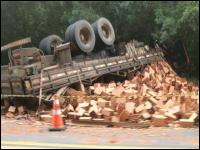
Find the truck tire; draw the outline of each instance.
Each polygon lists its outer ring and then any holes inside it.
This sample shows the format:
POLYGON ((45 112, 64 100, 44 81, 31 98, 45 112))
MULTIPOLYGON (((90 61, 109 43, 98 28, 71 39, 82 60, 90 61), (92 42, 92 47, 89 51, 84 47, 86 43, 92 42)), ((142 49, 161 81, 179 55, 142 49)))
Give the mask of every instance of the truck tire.
POLYGON ((46 37, 41 40, 39 47, 45 54, 46 55, 50 55, 54 54, 53 49, 53 47, 62 43, 63 41, 59 36, 55 35, 50 35, 46 37))
POLYGON ((95 35, 93 30, 90 24, 85 20, 80 20, 71 25, 66 29, 65 36, 65 42, 73 42, 78 48, 84 52, 88 53, 92 51, 94 49, 95 43, 95 35))
POLYGON ((97 20, 97 21, 92 24, 93 29, 95 33, 96 39, 96 43, 97 47, 102 46, 102 45, 105 46, 105 45, 108 46, 114 45, 113 44, 115 40, 115 33, 112 25, 109 20, 103 17, 102 17, 97 20))

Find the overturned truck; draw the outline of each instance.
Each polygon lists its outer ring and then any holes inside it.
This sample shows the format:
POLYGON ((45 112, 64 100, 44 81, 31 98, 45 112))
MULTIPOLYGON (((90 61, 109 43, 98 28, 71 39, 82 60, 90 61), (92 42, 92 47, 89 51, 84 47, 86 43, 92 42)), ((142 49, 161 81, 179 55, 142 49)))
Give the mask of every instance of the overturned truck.
POLYGON ((124 42, 116 44, 115 41, 115 33, 112 25, 108 19, 102 17, 92 24, 89 23, 85 20, 80 20, 69 26, 66 30, 64 40, 56 35, 51 35, 41 40, 39 48, 31 47, 22 48, 22 46, 31 42, 30 38, 23 39, 6 45, 1 47, 1 51, 8 50, 9 64, 7 65, 1 66, 1 94, 20 95, 38 95, 40 91, 44 94, 54 91, 62 87, 71 85, 72 84, 81 81, 86 84, 91 84, 96 79, 101 76, 109 73, 126 76, 128 72, 132 72, 147 64, 149 64, 163 59, 163 54, 159 48, 151 48, 140 42, 133 40, 127 43, 124 42))

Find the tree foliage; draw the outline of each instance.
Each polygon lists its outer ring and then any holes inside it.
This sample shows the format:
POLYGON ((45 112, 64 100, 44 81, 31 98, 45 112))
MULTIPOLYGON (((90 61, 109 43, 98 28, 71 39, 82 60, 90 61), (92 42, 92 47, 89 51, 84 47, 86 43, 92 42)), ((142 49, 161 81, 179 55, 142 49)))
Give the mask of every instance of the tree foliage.
POLYGON ((170 3, 169 2, 168 7, 162 7, 162 6, 155 10, 156 18, 155 17, 155 22, 159 27, 159 29, 154 33, 154 37, 160 39, 161 42, 166 44, 175 49, 178 60, 177 65, 179 65, 179 67, 188 69, 187 75, 191 76, 195 73, 196 75, 194 76, 198 76, 199 60, 199 2, 187 1, 189 2, 178 2, 170 3), (190 62, 190 65, 186 64, 190 62))
POLYGON ((38 47, 40 40, 44 37, 50 34, 56 34, 64 38, 64 34, 67 26, 76 21, 82 19, 86 19, 91 23, 100 17, 103 16, 107 18, 112 22, 116 35, 116 41, 126 41, 134 38, 135 39, 149 43, 152 39, 156 39, 167 46, 177 57, 177 68, 180 70, 185 67, 189 69, 186 74, 189 76, 198 76, 199 68, 199 43, 199 2, 197 1, 153 1, 85 1, 17 1, 1 1, 1 45, 11 42, 24 37, 31 36, 33 41, 32 45, 38 47), (186 54, 187 53, 190 60, 189 64, 187 63, 186 54))

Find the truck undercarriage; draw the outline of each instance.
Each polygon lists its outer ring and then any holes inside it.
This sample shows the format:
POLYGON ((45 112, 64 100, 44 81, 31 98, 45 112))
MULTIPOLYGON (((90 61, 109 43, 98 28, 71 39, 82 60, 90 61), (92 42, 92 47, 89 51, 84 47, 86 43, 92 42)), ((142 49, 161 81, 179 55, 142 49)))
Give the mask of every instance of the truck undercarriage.
POLYGON ((82 81, 86 83, 92 83, 97 78, 103 75, 113 73, 120 75, 122 74, 126 76, 128 72, 132 72, 142 67, 143 66, 163 59, 163 55, 161 49, 157 47, 151 48, 141 42, 133 40, 129 43, 121 42, 123 43, 114 44, 115 36, 113 28, 110 22, 106 18, 101 18, 91 25, 87 21, 83 20, 78 21, 67 28, 65 36, 65 42, 59 37, 55 35, 51 35, 43 39, 40 43, 39 49, 37 48, 21 48, 22 45, 32 42, 30 38, 23 39, 6 45, 1 47, 1 51, 8 50, 9 65, 1 66, 1 94, 24 95, 38 95, 42 89, 43 94, 53 91, 65 86, 82 81), (17 49, 11 50, 11 48, 21 46, 17 49))

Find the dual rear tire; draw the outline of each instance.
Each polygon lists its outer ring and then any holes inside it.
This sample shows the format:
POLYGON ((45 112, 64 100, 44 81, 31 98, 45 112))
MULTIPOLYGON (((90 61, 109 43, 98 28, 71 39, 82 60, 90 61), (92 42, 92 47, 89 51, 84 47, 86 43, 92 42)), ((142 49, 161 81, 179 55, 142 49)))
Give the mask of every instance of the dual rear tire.
POLYGON ((63 41, 59 36, 55 35, 50 35, 42 39, 39 45, 39 49, 43 50, 43 51, 45 55, 49 55, 54 54, 54 50, 53 52, 55 46, 62 44, 63 41))
POLYGON ((87 53, 91 52, 94 48, 96 39, 95 40, 95 35, 93 30, 90 24, 85 20, 80 20, 76 22, 75 23, 70 25, 67 29, 65 33, 65 42, 72 42, 82 51, 86 53, 87 53))
POLYGON ((97 21, 92 24, 92 27, 95 33, 97 43, 96 41, 96 47, 100 47, 101 48, 107 46, 112 46, 115 40, 115 35, 113 27, 109 20, 103 17, 102 17, 97 20, 97 21))
MULTIPOLYGON (((97 49, 103 48, 107 46, 112 46, 114 43, 115 39, 115 35, 113 27, 109 20, 103 17, 101 17, 95 22, 91 25, 90 24, 90 23, 85 20, 80 20, 72 24, 66 29, 64 41, 66 42, 70 42, 74 43, 76 47, 85 53, 89 53, 93 51, 94 48, 97 49)), ((59 36, 55 35, 51 35, 41 40, 43 41, 40 42, 39 48, 43 50, 46 54, 53 54, 53 47, 62 43, 63 41, 59 36)))

